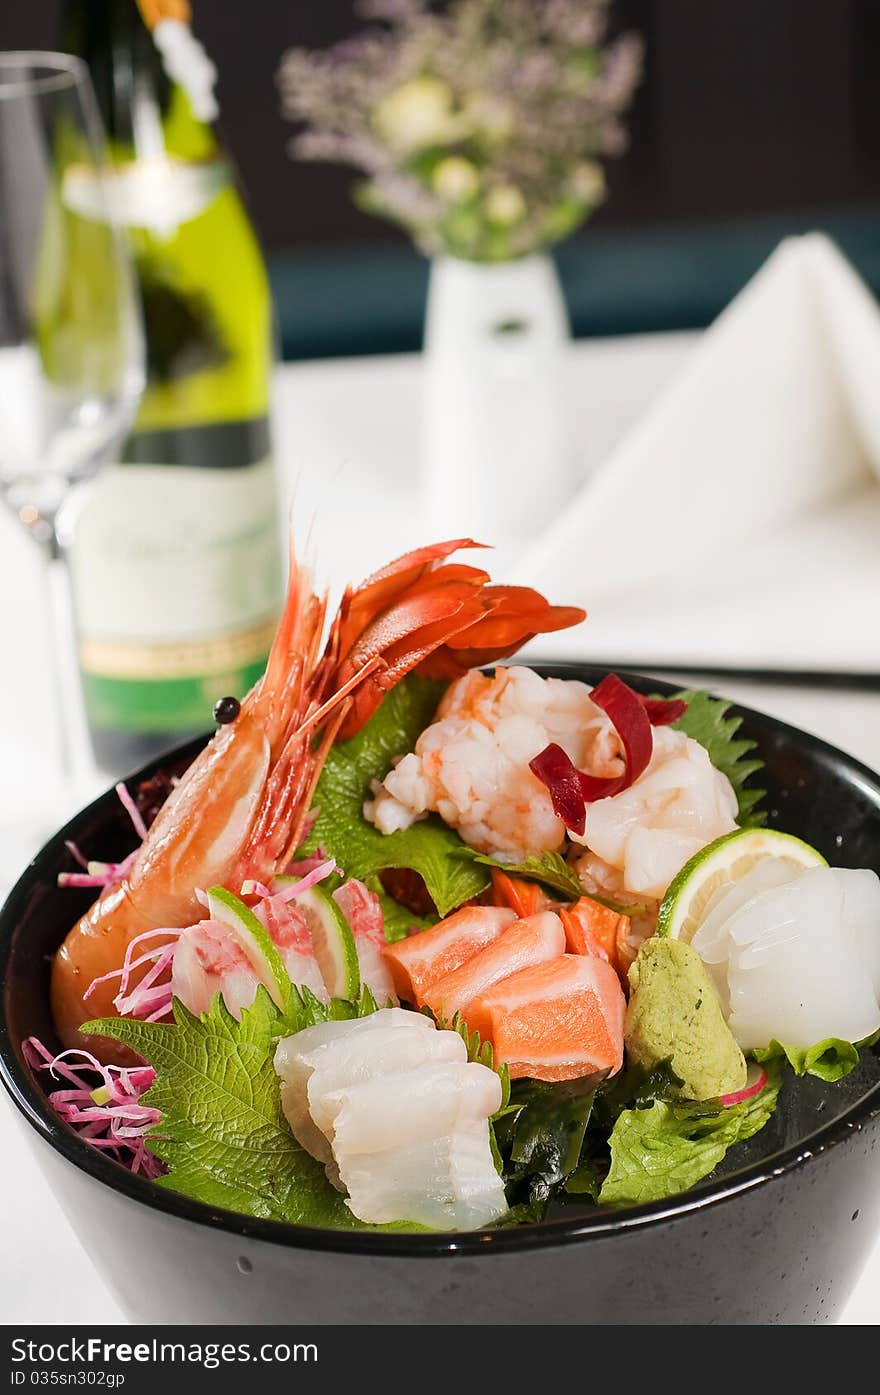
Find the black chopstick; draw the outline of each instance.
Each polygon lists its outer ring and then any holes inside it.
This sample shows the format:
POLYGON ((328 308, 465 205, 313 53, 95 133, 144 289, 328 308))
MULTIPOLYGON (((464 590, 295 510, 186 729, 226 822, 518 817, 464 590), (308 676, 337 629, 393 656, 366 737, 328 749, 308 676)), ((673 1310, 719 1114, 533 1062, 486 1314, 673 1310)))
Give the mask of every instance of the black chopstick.
POLYGON ((620 673, 633 672, 691 676, 792 687, 806 687, 873 692, 880 692, 880 672, 866 672, 762 668, 746 668, 694 663, 671 663, 666 661, 646 662, 613 662, 591 658, 589 666, 620 673))

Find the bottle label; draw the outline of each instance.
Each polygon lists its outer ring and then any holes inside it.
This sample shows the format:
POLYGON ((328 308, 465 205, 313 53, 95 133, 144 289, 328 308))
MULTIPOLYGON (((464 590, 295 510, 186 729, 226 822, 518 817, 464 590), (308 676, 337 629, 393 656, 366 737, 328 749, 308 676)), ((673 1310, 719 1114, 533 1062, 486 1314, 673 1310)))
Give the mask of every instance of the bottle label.
POLYGON ((81 165, 71 165, 65 172, 62 189, 62 200, 69 209, 83 218, 99 222, 110 221, 121 227, 146 229, 161 237, 169 237, 181 226, 198 217, 231 181, 230 167, 220 159, 198 162, 187 162, 168 155, 161 149, 150 160, 134 161, 100 171, 81 165))
POLYGON ((213 701, 228 693, 240 696, 261 673, 276 625, 281 587, 274 473, 271 460, 236 469, 134 464, 108 467, 98 479, 80 517, 72 559, 81 668, 88 716, 94 727, 146 731, 181 731, 208 726, 213 701))

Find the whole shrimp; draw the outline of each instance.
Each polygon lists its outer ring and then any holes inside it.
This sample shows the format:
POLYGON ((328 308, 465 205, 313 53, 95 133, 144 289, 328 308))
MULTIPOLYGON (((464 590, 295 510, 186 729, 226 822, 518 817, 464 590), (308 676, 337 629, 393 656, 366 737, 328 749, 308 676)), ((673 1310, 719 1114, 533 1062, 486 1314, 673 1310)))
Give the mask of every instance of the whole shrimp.
POLYGON ((435 677, 456 677, 473 664, 508 655, 534 635, 580 622, 583 610, 551 606, 538 593, 524 588, 489 586, 486 571, 445 561, 458 548, 480 546, 463 538, 410 552, 345 593, 325 639, 327 597, 315 593, 309 575, 291 552, 288 594, 264 674, 244 700, 236 721, 220 729, 189 768, 153 823, 127 875, 107 889, 69 932, 54 960, 51 990, 56 1027, 65 1045, 80 1044, 78 1029, 85 1020, 114 1014, 115 985, 105 977, 122 966, 130 940, 150 929, 187 927, 204 916, 196 890, 220 883, 237 892, 245 879, 267 882, 286 866, 300 842, 317 779, 333 741, 357 733, 393 686, 417 667, 435 677))

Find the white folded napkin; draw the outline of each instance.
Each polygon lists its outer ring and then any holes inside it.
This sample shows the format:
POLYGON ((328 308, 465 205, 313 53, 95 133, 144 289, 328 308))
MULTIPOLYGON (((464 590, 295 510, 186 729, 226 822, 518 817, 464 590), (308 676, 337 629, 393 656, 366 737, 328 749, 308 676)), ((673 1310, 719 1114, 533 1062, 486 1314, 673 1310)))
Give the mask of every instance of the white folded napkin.
POLYGON ((706 333, 694 357, 672 387, 584 485, 569 506, 521 560, 518 579, 541 589, 557 602, 583 604, 591 618, 575 631, 545 637, 532 646, 533 653, 599 658, 654 667, 675 663, 868 672, 880 670, 880 309, 851 266, 824 234, 787 239, 706 333))

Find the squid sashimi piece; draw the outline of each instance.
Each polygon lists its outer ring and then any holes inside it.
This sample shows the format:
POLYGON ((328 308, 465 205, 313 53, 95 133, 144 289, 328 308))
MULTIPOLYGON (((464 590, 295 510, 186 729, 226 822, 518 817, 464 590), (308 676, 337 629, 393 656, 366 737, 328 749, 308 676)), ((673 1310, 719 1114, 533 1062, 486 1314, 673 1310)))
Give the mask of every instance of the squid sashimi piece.
POLYGON ((692 946, 705 964, 719 995, 725 1016, 729 1016, 730 1007, 727 971, 729 953, 728 924, 736 913, 763 893, 792 881, 798 876, 799 868, 785 858, 766 857, 761 859, 747 872, 732 883, 715 892, 708 904, 692 941, 692 946))
POLYGON ((423 1000, 437 1018, 449 1021, 473 999, 483 994, 494 984, 526 967, 559 957, 565 952, 565 934, 560 918, 555 912, 545 911, 516 922, 508 927, 494 942, 469 959, 458 968, 436 981, 424 995, 423 1000))
POLYGON ((488 1143, 488 1127, 484 1121, 459 1127, 451 1137, 393 1149, 393 1166, 385 1154, 356 1154, 345 1160, 344 1180, 352 1212, 362 1220, 378 1225, 403 1218, 439 1230, 471 1230, 480 1228, 500 1218, 507 1210, 503 1181, 496 1170, 488 1143))
POLYGON ((379 1004, 390 1001, 397 1005, 398 998, 390 966, 384 955, 386 944, 384 929, 384 918, 378 896, 357 879, 351 878, 333 893, 333 898, 342 910, 354 937, 360 972, 361 983, 369 988, 379 1004))
POLYGON ((299 987, 308 987, 321 1002, 328 1002, 330 997, 314 955, 311 931, 307 923, 291 903, 273 897, 261 899, 253 909, 256 916, 264 926, 278 949, 286 970, 292 982, 299 987))
POLYGON ((282 1109, 296 1139, 306 1150, 325 1164, 332 1162, 332 1151, 324 1132, 314 1124, 310 1111, 309 1088, 314 1071, 332 1070, 335 1059, 337 1072, 331 1077, 334 1088, 359 1076, 368 1079, 372 1055, 368 1039, 376 1035, 382 1038, 383 1058, 402 1062, 399 1069, 407 1069, 412 1058, 413 1038, 437 1036, 433 1025, 426 1016, 396 1008, 381 1010, 364 1018, 320 1023, 279 1041, 274 1058, 275 1070, 281 1080, 282 1109), (387 1050, 388 1032, 398 1033, 387 1050), (330 1049, 338 1045, 343 1048, 341 1056, 330 1049))
POLYGON ((420 1006, 424 1003, 427 990, 441 978, 458 968, 482 949, 496 940, 517 919, 513 909, 475 906, 459 910, 429 929, 418 932, 395 944, 386 946, 383 952, 398 994, 408 1001, 420 1006))
POLYGON ((496 1072, 476 1063, 438 1061, 407 1071, 356 1082, 323 1096, 322 1109, 331 1121, 333 1153, 344 1177, 343 1158, 352 1154, 375 1153, 448 1136, 460 1126, 484 1120, 497 1111, 501 1103, 501 1081, 496 1072))
POLYGON ((549 1082, 577 1078, 602 1070, 614 1073, 622 1066, 625 998, 614 969, 599 957, 566 954, 549 962, 527 968, 495 985, 489 992, 474 1000, 465 1010, 467 1025, 493 1044, 496 1065, 507 1064, 511 1078, 528 1077, 549 1082))
MULTIPOLYGON (((817 867, 806 869, 787 882, 759 892, 733 911, 710 941, 716 972, 725 975, 730 1014, 728 1023, 742 1049, 766 1047, 772 1039, 801 1049, 832 1037, 856 1043, 880 1029, 880 878, 872 871, 817 867)), ((694 947, 702 953, 695 936, 694 947)))
POLYGON ((178 938, 172 963, 171 988, 174 995, 194 1014, 207 1013, 214 997, 220 991, 230 1013, 238 1019, 243 1009, 253 1003, 260 980, 253 964, 241 945, 220 922, 207 919, 183 930, 178 938))

